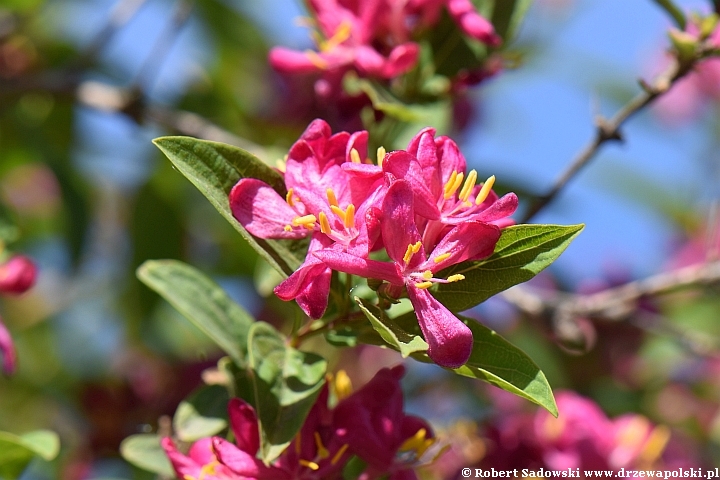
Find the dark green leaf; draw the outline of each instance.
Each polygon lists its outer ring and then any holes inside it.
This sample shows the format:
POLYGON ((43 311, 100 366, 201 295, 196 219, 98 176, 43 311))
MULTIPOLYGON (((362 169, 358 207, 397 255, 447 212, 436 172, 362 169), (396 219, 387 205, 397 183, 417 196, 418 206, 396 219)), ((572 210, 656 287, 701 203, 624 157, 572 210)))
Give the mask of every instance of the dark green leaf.
POLYGON ((37 456, 49 461, 55 458, 59 452, 60 444, 57 434, 51 431, 45 430, 38 430, 21 435, 17 435, 6 432, 0 432, 0 478, 18 478, 31 460, 37 456))
MULTIPOLYGON (((502 389, 526 399, 545 408, 557 417, 557 408, 551 388, 544 374, 536 364, 521 350, 490 329, 472 319, 458 316, 470 328, 473 334, 473 350, 467 363, 463 366, 452 370, 457 374, 486 381, 502 389)), ((414 312, 410 312, 395 319, 396 324, 405 331, 407 335, 420 334, 419 327, 414 312)), ((414 353, 412 357, 431 364, 432 360, 424 353, 414 353)))
POLYGON ((177 169, 194 184, 229 223, 272 265, 280 272, 289 275, 302 263, 304 256, 290 247, 288 242, 255 238, 246 231, 233 217, 229 207, 228 196, 233 186, 242 178, 256 178, 266 182, 282 196, 286 194, 283 178, 255 156, 237 147, 220 143, 195 139, 188 137, 162 137, 154 140, 155 145, 167 156, 177 169))
POLYGON ((452 311, 463 311, 481 303, 490 297, 515 285, 529 280, 556 260, 572 241, 583 229, 584 225, 561 226, 557 225, 516 225, 504 229, 492 256, 485 260, 474 262, 465 262, 452 266, 439 274, 445 278, 454 274, 461 274, 465 276, 464 280, 440 285, 432 294, 441 302, 452 311))
POLYGON ((494 0, 494 6, 491 20, 497 33, 502 37, 505 42, 511 41, 515 36, 533 0, 494 0))
POLYGON ((317 355, 299 351, 286 345, 285 338, 270 325, 263 322, 257 322, 251 327, 248 339, 249 364, 254 374, 252 378, 256 409, 261 429, 261 452, 263 460, 267 462, 272 461, 280 455, 300 429, 307 415, 324 385, 327 362, 317 355))
POLYGON ((246 350, 248 330, 254 321, 251 315, 235 302, 213 281, 193 267, 175 260, 153 260, 146 262, 138 268, 137 275, 140 280, 159 294, 194 324, 209 336, 221 349, 227 353, 241 366, 245 364, 246 350))
POLYGON ((370 321, 373 327, 386 343, 399 352, 400 352, 404 359, 413 353, 427 351, 428 345, 420 334, 412 334, 402 329, 372 306, 366 305, 362 299, 355 297, 355 301, 359 304, 361 310, 370 321))
POLYGON ((174 478, 175 474, 170 462, 160 444, 160 436, 153 434, 137 434, 126 438, 120 445, 120 452, 123 458, 130 463, 142 469, 162 475, 167 477, 174 478))
POLYGON ((209 385, 196 390, 192 395, 180 403, 173 418, 173 428, 178 438, 183 441, 190 442, 217 434, 228 426, 227 409, 229 400, 229 396, 226 388, 220 385, 209 385))

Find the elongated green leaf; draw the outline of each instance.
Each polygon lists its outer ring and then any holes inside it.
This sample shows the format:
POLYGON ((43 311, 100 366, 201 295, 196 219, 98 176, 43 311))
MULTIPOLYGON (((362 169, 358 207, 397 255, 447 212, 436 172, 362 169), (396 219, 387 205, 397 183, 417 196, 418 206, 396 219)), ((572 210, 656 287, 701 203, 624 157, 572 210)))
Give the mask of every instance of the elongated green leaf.
POLYGON ((517 33, 520 26, 533 0, 494 0, 494 6, 491 20, 497 33, 507 42, 513 39, 517 33))
POLYGON ((264 461, 272 461, 280 455, 300 429, 323 386, 327 363, 322 357, 314 354, 302 352, 286 345, 284 337, 268 323, 258 322, 251 327, 248 340, 249 364, 254 374, 252 378, 256 409, 261 429, 261 454, 264 461))
POLYGON ((18 478, 23 471, 34 457, 38 456, 48 461, 54 459, 59 452, 60 446, 59 438, 55 432, 44 430, 38 430, 21 435, 17 435, 6 432, 0 432, 0 478, 18 478))
POLYGON ((485 260, 474 262, 466 262, 450 267, 439 274, 445 278, 454 274, 461 274, 465 276, 465 280, 440 285, 432 294, 451 311, 463 311, 481 303, 490 297, 515 285, 529 280, 556 260, 572 241, 583 229, 584 225, 561 226, 557 225, 516 225, 504 229, 492 256, 485 260))
POLYGON ((173 428, 178 438, 183 441, 190 442, 219 433, 228 426, 227 413, 229 398, 227 389, 219 385, 209 385, 196 390, 192 395, 180 403, 173 418, 173 428))
POLYGON ((229 297, 217 284, 195 268, 176 260, 151 260, 144 263, 137 269, 137 275, 140 280, 164 298, 195 325, 209 336, 221 349, 227 353, 241 366, 245 365, 248 330, 254 321, 251 315, 229 297))
POLYGON ((405 358, 416 352, 422 352, 428 350, 428 345, 421 335, 409 333, 396 325, 392 320, 385 317, 381 321, 379 313, 375 308, 365 305, 362 299, 355 297, 355 301, 359 304, 361 310, 371 323, 373 327, 386 343, 399 352, 405 358), (370 311, 375 309, 376 313, 370 311))
MULTIPOLYGON (((470 328, 473 334, 473 350, 467 363, 461 367, 453 370, 457 374, 486 381, 502 389, 526 399, 545 408, 557 417, 557 408, 551 388, 544 374, 536 364, 521 350, 490 329, 472 319, 458 316, 470 328)), ((410 312, 395 319, 395 323, 409 335, 420 334, 419 328, 414 312, 410 312)), ((412 357, 424 362, 432 363, 431 359, 424 353, 413 353, 412 357)))
POLYGON ((154 140, 155 145, 168 157, 175 167, 197 187, 228 222, 275 268, 284 275, 289 275, 302 263, 304 256, 292 248, 290 243, 276 240, 265 240, 253 237, 234 219, 229 207, 228 196, 233 186, 242 178, 255 178, 265 181, 283 197, 286 193, 283 178, 276 172, 252 154, 234 146, 186 137, 161 137, 154 140))
POLYGON ((160 443, 160 436, 153 434, 136 434, 124 439, 120 446, 120 452, 123 458, 130 463, 142 469, 162 475, 174 479, 175 473, 160 443))

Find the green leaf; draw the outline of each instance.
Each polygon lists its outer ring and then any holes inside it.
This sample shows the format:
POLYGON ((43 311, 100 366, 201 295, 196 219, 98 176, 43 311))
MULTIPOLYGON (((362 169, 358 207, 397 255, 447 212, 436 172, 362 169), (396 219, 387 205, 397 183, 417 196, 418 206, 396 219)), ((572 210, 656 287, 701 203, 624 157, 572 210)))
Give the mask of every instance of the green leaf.
POLYGON ((241 366, 245 365, 248 330, 254 322, 252 316, 230 298, 217 284, 195 268, 176 260, 151 260, 144 263, 137 269, 137 275, 140 280, 160 295, 195 325, 205 333, 224 351, 228 354, 241 366))
POLYGON ((254 374, 252 378, 254 394, 254 402, 261 429, 261 453, 264 461, 269 462, 277 458, 288 445, 304 423, 306 417, 324 385, 327 362, 320 356, 299 351, 286 345, 284 337, 268 323, 258 322, 251 327, 248 339, 249 364, 254 374))
MULTIPOLYGON (((460 316, 458 317, 469 327, 473 334, 473 348, 467 363, 461 367, 453 370, 457 374, 486 381, 502 389, 526 399, 545 408, 552 414, 557 416, 557 408, 551 388, 544 374, 528 355, 492 330, 472 319, 460 316)), ((421 333, 414 312, 410 312, 395 319, 396 324, 409 335, 421 333)), ((433 363, 426 353, 413 353, 413 358, 424 362, 433 363)))
POLYGON ((173 428, 178 438, 183 441, 190 442, 217 434, 228 426, 227 412, 229 396, 226 388, 220 385, 210 385, 199 388, 179 404, 173 419, 173 428))
POLYGON ((220 213, 249 243, 262 256, 281 273, 289 276, 303 261, 304 255, 290 247, 291 243, 277 240, 265 240, 253 237, 234 219, 229 207, 228 196, 233 186, 242 178, 256 178, 266 182, 284 198, 286 192, 282 176, 250 153, 237 147, 220 143, 195 139, 188 137, 161 137, 154 140, 155 145, 168 157, 175 167, 197 187, 220 213))
POLYGON ((32 459, 37 456, 49 461, 55 458, 59 452, 60 446, 59 438, 56 433, 48 430, 38 430, 21 435, 17 435, 7 432, 0 432, 0 478, 18 478, 32 459))
POLYGON ((496 0, 492 18, 492 22, 495 27, 497 33, 502 37, 505 42, 511 41, 517 33, 527 12, 533 1, 534 0, 496 0))
POLYGON ((457 311, 466 310, 481 303, 490 297, 515 285, 529 280, 556 260, 572 241, 583 229, 584 224, 567 226, 539 225, 521 225, 511 226, 504 229, 492 256, 482 261, 460 263, 443 271, 438 275, 444 278, 458 273, 465 276, 464 280, 440 285, 432 294, 450 310, 457 311))
POLYGON ((122 457, 130 463, 142 469, 162 475, 171 478, 175 478, 175 473, 160 443, 161 437, 156 434, 136 434, 124 439, 120 446, 120 452, 122 457))
POLYGON ((416 352, 420 352, 427 351, 428 345, 421 335, 408 333, 395 324, 392 320, 381 314, 378 310, 373 307, 365 305, 365 301, 355 296, 355 300, 358 304, 361 310, 370 321, 373 327, 386 343, 399 352, 405 358, 416 352), (371 308, 376 311, 378 315, 371 312, 371 308))

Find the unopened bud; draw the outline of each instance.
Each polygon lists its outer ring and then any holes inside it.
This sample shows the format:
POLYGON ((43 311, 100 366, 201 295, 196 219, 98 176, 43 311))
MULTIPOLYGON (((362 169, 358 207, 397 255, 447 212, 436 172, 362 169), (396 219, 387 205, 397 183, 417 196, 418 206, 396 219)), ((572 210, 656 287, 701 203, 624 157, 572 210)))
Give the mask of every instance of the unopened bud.
POLYGON ((23 293, 32 287, 36 281, 37 273, 37 269, 33 261, 28 257, 21 255, 16 255, 0 266, 0 293, 19 294, 23 293))
POLYGON ((682 63, 692 62, 695 57, 698 47, 699 40, 696 36, 689 33, 680 31, 672 28, 668 33, 668 35, 672 43, 678 59, 682 63))
POLYGON ((711 36, 715 30, 718 25, 720 18, 716 13, 713 13, 701 19, 699 26, 700 28, 700 38, 704 40, 711 36))
POLYGON ((7 329, 0 319, 0 356, 2 369, 5 374, 10 375, 15 372, 16 362, 16 351, 11 337, 7 329))

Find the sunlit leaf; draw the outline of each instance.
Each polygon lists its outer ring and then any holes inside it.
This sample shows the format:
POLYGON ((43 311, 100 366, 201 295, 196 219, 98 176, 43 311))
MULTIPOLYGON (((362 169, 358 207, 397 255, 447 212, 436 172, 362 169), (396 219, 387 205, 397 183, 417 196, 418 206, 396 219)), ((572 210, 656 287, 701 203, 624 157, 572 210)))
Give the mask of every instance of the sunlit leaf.
POLYGON ((10 479, 18 478, 33 458, 39 457, 49 461, 55 458, 59 452, 60 446, 59 438, 55 432, 44 430, 39 430, 20 435, 16 435, 8 432, 0 432, 0 478, 6 478, 10 479))
POLYGON ((161 437, 155 434, 137 434, 126 438, 120 445, 120 453, 125 460, 134 465, 142 469, 159 474, 174 479, 175 473, 160 443, 161 437))
POLYGON ((173 428, 178 438, 183 441, 190 442, 217 434, 227 427, 228 423, 227 405, 230 399, 226 388, 219 385, 210 385, 202 387, 180 403, 173 418, 173 428))

